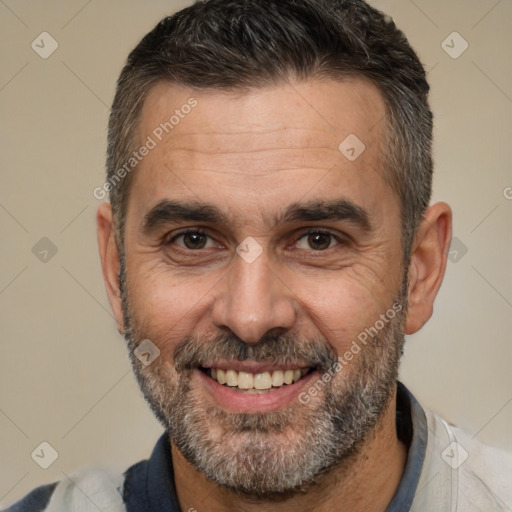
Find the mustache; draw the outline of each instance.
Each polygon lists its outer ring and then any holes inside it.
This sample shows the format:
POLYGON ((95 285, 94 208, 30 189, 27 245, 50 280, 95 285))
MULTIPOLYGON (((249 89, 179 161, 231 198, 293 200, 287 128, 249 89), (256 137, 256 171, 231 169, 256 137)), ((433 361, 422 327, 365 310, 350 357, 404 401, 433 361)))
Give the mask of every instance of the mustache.
POLYGON ((290 334, 267 334, 256 343, 247 343, 234 334, 220 334, 210 340, 187 337, 176 346, 174 353, 174 365, 177 372, 195 369, 201 366, 207 361, 214 361, 222 359, 244 361, 271 361, 278 365, 293 364, 300 363, 327 372, 338 360, 338 352, 323 338, 311 339, 290 334))

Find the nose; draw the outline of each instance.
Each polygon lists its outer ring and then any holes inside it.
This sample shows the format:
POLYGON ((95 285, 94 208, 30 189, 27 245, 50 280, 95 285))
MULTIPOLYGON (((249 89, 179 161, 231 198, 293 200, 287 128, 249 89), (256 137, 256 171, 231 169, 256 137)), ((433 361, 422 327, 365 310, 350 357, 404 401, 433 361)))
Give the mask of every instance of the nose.
POLYGON ((236 254, 230 270, 219 283, 216 288, 216 294, 212 312, 212 322, 220 329, 224 330, 228 329, 234 333, 241 339, 247 343, 256 343, 269 331, 287 331, 292 328, 296 321, 297 311, 297 304, 292 291, 270 266, 264 251, 255 261, 249 263, 236 254))

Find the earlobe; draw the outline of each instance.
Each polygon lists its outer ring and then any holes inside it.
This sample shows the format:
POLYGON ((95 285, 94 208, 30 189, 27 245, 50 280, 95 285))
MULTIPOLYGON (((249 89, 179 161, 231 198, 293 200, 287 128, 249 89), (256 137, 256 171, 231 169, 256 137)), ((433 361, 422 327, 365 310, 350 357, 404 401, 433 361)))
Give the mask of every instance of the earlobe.
POLYGON ((112 209, 110 203, 103 203, 98 207, 97 216, 97 230, 98 244, 102 268, 103 276, 108 297, 117 325, 118 331, 122 334, 124 327, 121 300, 121 295, 119 279, 120 258, 115 235, 115 227, 113 219, 112 209))
POLYGON ((405 328, 407 335, 418 331, 429 319, 433 312, 433 303, 440 287, 445 273, 449 247, 451 242, 452 224, 452 213, 450 207, 445 203, 440 202, 429 207, 421 224, 418 229, 412 249, 411 261, 409 269, 408 304, 406 324, 405 328))

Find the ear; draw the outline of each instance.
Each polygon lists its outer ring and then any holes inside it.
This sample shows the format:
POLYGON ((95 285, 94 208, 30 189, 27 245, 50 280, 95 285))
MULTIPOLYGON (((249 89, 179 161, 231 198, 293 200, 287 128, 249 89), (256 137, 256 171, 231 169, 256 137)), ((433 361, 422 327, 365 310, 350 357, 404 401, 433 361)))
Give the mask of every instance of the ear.
POLYGON ((433 312, 433 304, 444 277, 452 234, 452 210, 446 203, 439 202, 429 207, 418 230, 413 245, 409 272, 408 305, 405 329, 406 334, 412 334, 418 331, 430 318, 433 312))
POLYGON ((97 216, 97 236, 103 275, 104 280, 108 297, 117 325, 118 331, 122 334, 124 330, 124 325, 122 309, 121 293, 119 279, 119 274, 120 262, 119 253, 115 237, 115 226, 113 220, 112 209, 110 203, 103 203, 98 207, 97 216))

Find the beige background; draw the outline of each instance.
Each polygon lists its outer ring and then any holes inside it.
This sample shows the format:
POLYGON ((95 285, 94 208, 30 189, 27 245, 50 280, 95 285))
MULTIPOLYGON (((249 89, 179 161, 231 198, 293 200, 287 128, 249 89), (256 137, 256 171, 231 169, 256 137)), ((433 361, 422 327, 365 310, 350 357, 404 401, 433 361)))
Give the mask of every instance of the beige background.
MULTIPOLYGON (((0 507, 10 503, 38 484, 64 478, 78 468, 95 464, 121 470, 148 455, 161 431, 142 398, 131 372, 123 341, 117 333, 104 292, 96 246, 94 216, 99 202, 91 195, 94 188, 102 185, 107 118, 117 76, 129 51, 160 18, 190 3, 186 1, 98 0, 49 1, 1 0, 0 5, 1 65, 0 69, 1 157, 0 220, 2 239, 0 250, 0 298, 2 347, 0 365, 0 507), (50 469, 41 469, 30 456, 41 441, 48 441, 60 455, 50 469), (48 59, 42 59, 31 47, 31 42, 43 31, 49 32, 60 46, 48 59), (31 250, 42 237, 50 238, 58 252, 44 263, 31 250)), ((458 247, 457 261, 450 263, 433 319, 419 334, 409 337, 401 377, 422 402, 491 444, 512 449, 512 350, 510 340, 512 324, 512 199, 511 151, 512 125, 512 3, 508 0, 376 0, 371 3, 392 15, 408 36, 429 71, 436 122, 436 162, 435 199, 448 201, 455 211, 454 234, 468 250, 465 255, 458 247), (469 43, 469 48, 455 60, 443 50, 441 43, 455 30, 469 43)), ((458 51, 461 41, 448 39, 448 44, 458 51)))

